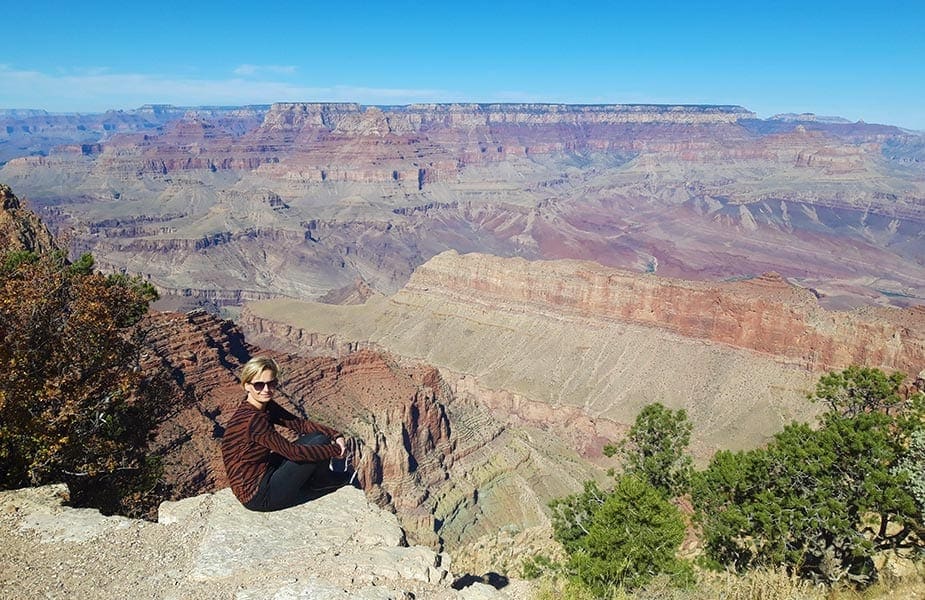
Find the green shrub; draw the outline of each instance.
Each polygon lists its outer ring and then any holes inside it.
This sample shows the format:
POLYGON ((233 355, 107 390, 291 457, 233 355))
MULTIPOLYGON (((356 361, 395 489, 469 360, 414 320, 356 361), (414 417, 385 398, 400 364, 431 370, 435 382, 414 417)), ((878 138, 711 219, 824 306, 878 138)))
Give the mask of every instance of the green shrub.
POLYGON ((911 492, 908 470, 897 468, 908 454, 912 437, 923 425, 913 405, 902 401, 897 392, 902 376, 888 376, 878 370, 854 368, 821 377, 815 398, 829 405, 817 429, 797 422, 789 425, 765 448, 744 452, 718 452, 706 470, 694 477, 693 500, 702 529, 707 556, 719 564, 739 570, 783 566, 800 575, 832 583, 844 580, 867 584, 877 578, 872 557, 883 550, 921 550, 923 542, 915 533, 921 530, 922 512, 911 492))
POLYGON ((692 467, 692 459, 687 453, 692 427, 691 423, 683 409, 672 411, 657 402, 644 407, 630 429, 625 440, 618 446, 607 446, 604 452, 609 455, 619 453, 623 460, 624 472, 634 474, 649 482, 652 486, 661 491, 666 498, 676 498, 686 494, 689 490, 692 467))
POLYGON ((632 590, 644 585, 660 574, 667 574, 676 585, 686 585, 692 580, 692 570, 689 564, 676 557, 685 533, 685 522, 679 510, 665 499, 662 493, 647 482, 634 475, 624 475, 617 478, 615 487, 609 492, 603 492, 592 483, 587 484, 583 492, 552 503, 554 534, 568 555, 564 570, 572 580, 586 587, 597 596, 606 597, 618 589, 632 590))

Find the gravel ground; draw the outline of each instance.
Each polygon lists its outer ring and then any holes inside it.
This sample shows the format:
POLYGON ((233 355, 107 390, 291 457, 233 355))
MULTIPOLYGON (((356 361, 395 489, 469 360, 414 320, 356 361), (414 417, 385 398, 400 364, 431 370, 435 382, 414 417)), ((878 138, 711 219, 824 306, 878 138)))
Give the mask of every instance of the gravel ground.
POLYGON ((13 503, 0 504, 0 597, 20 600, 24 598, 210 598, 228 597, 233 591, 216 589, 204 594, 184 587, 185 575, 176 567, 189 564, 194 545, 187 542, 197 534, 189 528, 165 527, 142 521, 116 518, 101 521, 95 511, 88 511, 86 523, 62 522, 60 528, 55 528, 55 521, 66 521, 62 512, 33 513, 34 508, 25 501, 18 506, 13 503), (76 525, 77 532, 67 530, 76 525))

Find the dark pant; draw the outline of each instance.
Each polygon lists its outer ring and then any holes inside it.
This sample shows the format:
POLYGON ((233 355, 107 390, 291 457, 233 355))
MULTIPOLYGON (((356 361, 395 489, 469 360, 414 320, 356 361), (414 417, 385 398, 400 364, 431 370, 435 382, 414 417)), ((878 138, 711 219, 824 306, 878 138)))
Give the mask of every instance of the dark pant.
MULTIPOLYGON (((259 485, 257 495, 245 505, 248 509, 258 511, 271 511, 296 506, 323 494, 326 487, 328 468, 327 462, 296 462, 274 455, 274 459, 259 485)), ((331 443, 328 437, 320 433, 312 433, 301 436, 295 443, 302 445, 327 445, 331 443)))

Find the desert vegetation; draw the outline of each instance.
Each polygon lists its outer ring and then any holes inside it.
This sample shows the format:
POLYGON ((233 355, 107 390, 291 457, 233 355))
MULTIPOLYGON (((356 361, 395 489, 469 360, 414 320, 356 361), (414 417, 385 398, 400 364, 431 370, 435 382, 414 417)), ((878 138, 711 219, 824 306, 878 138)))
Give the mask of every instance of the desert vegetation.
POLYGON ((923 445, 925 395, 914 389, 902 389, 904 374, 854 366, 822 375, 809 399, 826 406, 816 425, 793 422, 763 447, 748 451, 716 453, 704 470, 693 472, 685 450, 691 429, 684 410, 672 411, 656 403, 644 408, 623 443, 608 448, 608 454, 620 456, 623 468, 607 491, 589 481, 582 492, 552 502, 554 535, 567 556, 560 562, 537 556, 524 563, 527 576, 547 575, 547 592, 578 598, 649 597, 697 597, 704 589, 724 585, 723 597, 824 597, 834 589, 852 590, 867 589, 865 597, 877 597, 873 585, 882 577, 877 565, 894 556, 918 560, 923 550, 923 445), (695 558, 678 558, 686 527, 700 542, 695 558), (747 595, 758 581, 764 581, 762 595, 747 595), (717 584, 717 573, 724 573, 726 584, 717 584))
POLYGON ((0 256, 0 360, 5 372, 0 384, 0 490, 63 481, 68 482, 75 503, 99 507, 105 512, 139 515, 146 506, 145 498, 160 500, 155 491, 159 479, 157 461, 146 457, 147 439, 155 422, 169 407, 162 381, 142 375, 138 366, 140 352, 133 328, 157 294, 152 287, 141 280, 119 274, 105 276, 94 271, 93 258, 88 254, 72 263, 59 251, 40 253, 22 250, 0 256))

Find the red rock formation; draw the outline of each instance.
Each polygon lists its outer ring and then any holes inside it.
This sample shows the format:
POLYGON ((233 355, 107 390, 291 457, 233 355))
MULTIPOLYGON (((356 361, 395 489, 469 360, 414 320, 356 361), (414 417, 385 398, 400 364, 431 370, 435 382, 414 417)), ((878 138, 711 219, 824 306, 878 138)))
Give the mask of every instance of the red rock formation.
POLYGON ((144 334, 143 339, 146 350, 142 367, 147 372, 168 373, 175 384, 175 403, 170 416, 159 428, 152 449, 153 453, 163 457, 164 477, 173 491, 173 500, 226 486, 227 482, 222 465, 219 446, 224 420, 230 416, 227 411, 234 405, 232 399, 241 397, 235 374, 253 349, 246 346, 242 336, 230 322, 218 320, 201 310, 191 313, 150 313, 138 327, 144 334))
POLYGON ((504 259, 478 254, 460 255, 450 251, 433 258, 415 271, 406 288, 410 292, 425 290, 431 294, 442 294, 474 304, 503 305, 509 309, 578 315, 658 327, 686 336, 764 353, 784 362, 795 364, 817 371, 860 364, 917 374, 925 362, 925 306, 902 309, 870 307, 848 312, 822 310, 811 291, 794 286, 772 272, 756 279, 729 283, 684 281, 617 270, 587 262, 504 259))
POLYGON ((220 320, 201 310, 190 313, 151 313, 141 325, 149 351, 142 367, 147 371, 168 371, 176 385, 176 405, 172 415, 159 427, 151 452, 163 457, 164 473, 175 499, 227 486, 220 454, 220 440, 224 424, 243 395, 235 376, 248 357, 261 353, 277 356, 283 372, 280 402, 291 410, 328 424, 363 441, 363 459, 359 466, 360 478, 370 498, 397 511, 421 541, 436 542, 430 497, 431 490, 447 479, 447 468, 475 442, 464 440, 460 446, 461 432, 452 433, 445 405, 451 395, 434 368, 399 366, 382 354, 364 350, 341 358, 309 358, 265 352, 247 344, 233 323, 220 320))
MULTIPOLYGON (((250 123, 259 113, 213 115, 191 110, 183 119, 168 122, 162 133, 136 133, 136 126, 126 127, 131 133, 118 134, 101 147, 71 145, 74 153, 98 155, 98 165, 111 172, 162 174, 186 170, 257 170, 280 177, 296 175, 304 182, 343 181, 368 182, 408 181, 419 186, 434 182, 455 180, 465 166, 500 162, 510 158, 564 152, 603 151, 669 151, 676 154, 724 154, 724 144, 690 141, 715 136, 717 131, 740 142, 748 138, 734 124, 737 120, 753 118, 754 114, 736 106, 709 106, 490 104, 417 105, 383 108, 346 104, 277 103, 266 112, 261 125, 243 134, 241 124, 250 123), (696 132, 703 127, 711 128, 708 137, 696 132)), ((15 159, 45 165, 44 158, 15 159)))
POLYGON ((33 212, 23 207, 20 201, 8 186, 0 184, 0 252, 6 252, 20 250, 42 253, 56 249, 57 245, 46 227, 33 212))

